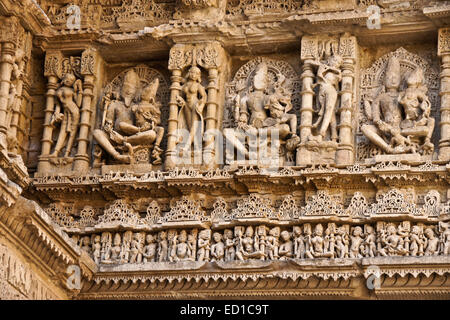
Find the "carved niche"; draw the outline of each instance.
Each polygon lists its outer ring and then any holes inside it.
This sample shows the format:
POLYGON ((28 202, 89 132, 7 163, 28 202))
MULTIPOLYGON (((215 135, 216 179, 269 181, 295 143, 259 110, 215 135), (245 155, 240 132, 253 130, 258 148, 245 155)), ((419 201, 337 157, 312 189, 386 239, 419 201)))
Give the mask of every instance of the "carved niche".
POLYGON ((354 124, 352 120, 354 112, 354 106, 356 87, 354 82, 357 53, 357 46, 356 37, 344 33, 341 37, 315 36, 306 36, 302 37, 301 58, 303 64, 302 85, 302 101, 300 131, 300 142, 297 154, 297 165, 307 165, 315 163, 333 163, 350 165, 354 162, 354 124))
POLYGON ((101 104, 100 116, 97 120, 97 128, 94 132, 94 138, 97 143, 94 150, 94 167, 101 167, 105 165, 134 165, 133 170, 155 167, 161 168, 162 162, 161 156, 164 147, 163 140, 168 119, 168 113, 165 109, 167 105, 169 93, 169 87, 165 77, 158 71, 143 65, 125 70, 118 75, 104 88, 101 104))
POLYGON ((362 161, 369 161, 373 159, 377 161, 398 159, 400 157, 405 160, 417 161, 434 159, 435 147, 438 138, 436 120, 439 109, 439 78, 438 73, 425 59, 402 48, 387 54, 378 59, 370 68, 362 71, 360 87, 361 99, 359 111, 359 126, 357 138, 357 160, 362 161))
POLYGON ((299 141, 298 132, 298 123, 297 114, 300 108, 300 80, 294 68, 288 62, 259 57, 248 62, 239 69, 231 82, 227 86, 224 128, 224 134, 226 145, 226 163, 230 165, 236 165, 257 164, 262 166, 295 165, 295 150, 299 141))

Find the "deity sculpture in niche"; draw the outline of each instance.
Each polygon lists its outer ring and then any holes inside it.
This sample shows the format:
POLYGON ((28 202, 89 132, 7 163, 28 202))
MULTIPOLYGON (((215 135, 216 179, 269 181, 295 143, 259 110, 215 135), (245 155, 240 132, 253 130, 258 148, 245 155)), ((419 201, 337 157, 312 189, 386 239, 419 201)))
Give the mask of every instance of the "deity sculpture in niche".
MULTIPOLYGON (((154 166, 162 163, 161 155, 162 151, 161 144, 165 129, 161 125, 161 111, 162 103, 158 100, 162 98, 167 91, 167 86, 163 77, 156 71, 143 66, 138 66, 121 74, 107 87, 103 107, 103 115, 101 129, 94 130, 94 137, 98 144, 118 163, 127 164, 136 163, 148 164, 151 159, 154 166), (159 87, 163 84, 164 88, 159 87)), ((102 156, 98 153, 97 157, 102 156)))
POLYGON ((434 149, 432 138, 436 120, 431 116, 432 101, 428 93, 427 82, 430 83, 430 77, 435 77, 432 71, 421 58, 410 54, 401 48, 387 57, 383 57, 375 65, 378 69, 373 68, 366 70, 363 81, 364 113, 367 120, 362 119, 365 123, 361 125, 361 132, 373 146, 371 151, 367 154, 362 147, 359 158, 368 157, 374 155, 381 159, 394 155, 403 154, 415 159, 425 157, 431 159, 434 149), (386 59, 384 70, 379 68, 386 59), (381 84, 381 77, 384 71, 384 82, 381 84), (426 79, 424 74, 426 70, 428 74, 426 79))
POLYGON ((237 73, 234 81, 229 90, 233 96, 230 102, 230 110, 235 122, 235 128, 224 128, 224 135, 227 140, 227 144, 234 148, 227 148, 227 163, 231 164, 237 159, 236 163, 256 162, 260 165, 275 165, 294 162, 294 152, 300 140, 297 134, 297 115, 289 113, 294 107, 291 100, 292 96, 291 86, 295 80, 295 72, 288 66, 280 64, 268 59, 258 59, 250 62, 237 73), (280 70, 280 65, 284 66, 284 70, 280 70), (264 163, 269 158, 271 163, 264 163), (248 70, 253 70, 248 74, 248 70))
POLYGON ((55 111, 54 112, 50 124, 54 125, 59 122, 61 122, 60 130, 54 150, 50 156, 56 158, 64 147, 65 146, 64 158, 68 158, 72 149, 78 129, 80 118, 80 112, 79 110, 81 106, 83 95, 82 83, 73 73, 66 73, 61 80, 61 86, 57 89, 56 94, 57 98, 55 111))
POLYGON ((320 142, 325 141, 328 131, 330 131, 329 135, 329 139, 331 142, 336 144, 338 139, 336 113, 337 112, 339 96, 339 86, 342 79, 342 76, 340 68, 342 64, 342 58, 338 55, 336 46, 334 42, 327 42, 325 46, 328 48, 323 48, 321 56, 315 61, 311 62, 311 65, 317 67, 316 79, 316 83, 312 85, 312 89, 319 87, 316 99, 317 120, 313 123, 312 128, 317 130, 317 135, 310 135, 308 140, 320 142))
POLYGON ((187 137, 187 141, 183 141, 183 144, 181 152, 181 156, 190 156, 187 150, 192 150, 191 148, 194 143, 194 140, 197 135, 202 138, 204 130, 204 111, 207 98, 207 94, 205 89, 201 82, 201 69, 196 66, 192 66, 188 72, 181 90, 182 95, 178 95, 176 99, 177 103, 180 108, 178 116, 178 129, 187 129, 189 132, 189 136, 187 137))
POLYGON ((300 132, 300 142, 297 151, 296 165, 325 164, 352 164, 354 160, 353 112, 356 89, 354 84, 356 59, 358 59, 356 38, 346 33, 340 37, 330 36, 304 36, 302 40, 301 57, 303 69, 302 78, 302 98, 300 132))

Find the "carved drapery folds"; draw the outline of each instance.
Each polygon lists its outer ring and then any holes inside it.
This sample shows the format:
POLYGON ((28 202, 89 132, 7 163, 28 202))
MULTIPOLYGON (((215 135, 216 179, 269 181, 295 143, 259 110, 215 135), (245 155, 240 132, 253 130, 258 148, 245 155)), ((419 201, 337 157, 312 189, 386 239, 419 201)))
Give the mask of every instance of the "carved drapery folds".
POLYGON ((216 157, 217 131, 220 127, 223 112, 221 99, 225 73, 226 53, 219 43, 215 42, 193 45, 176 44, 170 51, 169 68, 172 73, 171 95, 169 104, 168 139, 165 168, 169 169, 179 166, 186 166, 209 168, 215 167, 221 160, 216 157))
POLYGON ((355 81, 355 68, 357 56, 357 45, 356 38, 345 33, 340 38, 328 37, 306 36, 302 37, 301 58, 303 64, 302 83, 302 100, 300 130, 300 142, 297 153, 297 165, 304 165, 315 163, 335 163, 339 165, 346 165, 354 163, 354 136, 355 130, 353 121, 356 86, 355 81))
POLYGON ((359 124, 362 135, 358 139, 358 159, 364 161, 373 161, 377 162, 398 159, 413 161, 434 159, 433 155, 435 147, 434 143, 435 113, 438 103, 438 89, 437 72, 422 58, 403 49, 399 48, 395 51, 383 56, 374 63, 371 68, 363 71, 361 77, 361 105, 359 119, 359 124))
POLYGON ((94 49, 87 49, 79 56, 72 56, 66 57, 59 51, 50 51, 46 54, 44 74, 48 78, 47 89, 47 94, 41 154, 38 166, 38 174, 48 174, 52 169, 68 173, 73 170, 81 173, 89 170, 89 160, 88 151, 90 126, 94 93, 94 85, 97 71, 98 57, 94 49))

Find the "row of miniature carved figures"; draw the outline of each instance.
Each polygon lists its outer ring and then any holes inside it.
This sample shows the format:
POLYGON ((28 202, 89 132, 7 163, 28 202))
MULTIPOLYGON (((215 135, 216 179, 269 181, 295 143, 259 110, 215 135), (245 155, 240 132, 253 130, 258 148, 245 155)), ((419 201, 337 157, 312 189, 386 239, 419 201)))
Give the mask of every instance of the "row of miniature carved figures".
POLYGON ((406 221, 399 224, 379 222, 374 226, 367 224, 363 226, 338 225, 329 222, 325 230, 322 224, 313 225, 309 223, 287 229, 283 229, 277 226, 270 228, 265 225, 255 226, 237 226, 232 229, 213 231, 209 229, 200 230, 196 229, 178 231, 174 229, 161 231, 157 234, 129 231, 114 234, 107 232, 81 237, 75 235, 71 238, 80 243, 82 248, 92 255, 96 263, 111 264, 190 261, 206 262, 211 261, 279 260, 293 259, 336 258, 358 258, 382 256, 425 256, 450 255, 450 222, 441 222, 437 225, 428 225, 406 221))

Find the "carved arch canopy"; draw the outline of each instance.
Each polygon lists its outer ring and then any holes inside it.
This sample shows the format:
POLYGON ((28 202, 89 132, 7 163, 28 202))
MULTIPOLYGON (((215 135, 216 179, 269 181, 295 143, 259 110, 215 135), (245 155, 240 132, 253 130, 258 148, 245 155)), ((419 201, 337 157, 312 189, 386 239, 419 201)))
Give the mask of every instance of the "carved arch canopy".
POLYGON ((276 83, 280 74, 286 78, 283 87, 291 94, 291 98, 294 110, 298 114, 301 104, 301 98, 300 94, 301 88, 301 81, 299 76, 293 67, 287 61, 278 60, 262 57, 258 57, 243 65, 236 73, 231 83, 227 84, 227 90, 226 113, 224 119, 228 119, 224 124, 225 128, 231 127, 233 100, 238 94, 242 94, 252 88, 252 84, 258 65, 262 63, 266 63, 268 68, 268 72, 269 84, 265 94, 270 94, 274 93, 276 83))
MULTIPOLYGON (((360 100, 358 116, 354 119, 358 125, 358 135, 357 139, 358 147, 358 160, 369 158, 381 152, 377 147, 369 143, 361 133, 360 128, 368 122, 364 109, 364 100, 372 100, 379 95, 385 92, 384 80, 389 59, 394 56, 399 60, 400 66, 401 80, 399 88, 399 92, 404 91, 407 87, 406 80, 411 72, 412 72, 418 67, 423 70, 424 80, 424 84, 427 88, 427 94, 431 103, 431 116, 435 118, 438 117, 440 104, 439 91, 439 71, 434 68, 426 59, 416 54, 412 53, 401 47, 396 50, 384 55, 374 62, 371 67, 361 71, 360 82, 360 100)), ((433 136, 434 144, 437 145, 439 133, 439 127, 435 125, 433 136)))

